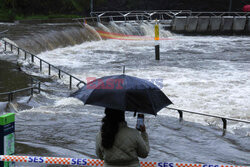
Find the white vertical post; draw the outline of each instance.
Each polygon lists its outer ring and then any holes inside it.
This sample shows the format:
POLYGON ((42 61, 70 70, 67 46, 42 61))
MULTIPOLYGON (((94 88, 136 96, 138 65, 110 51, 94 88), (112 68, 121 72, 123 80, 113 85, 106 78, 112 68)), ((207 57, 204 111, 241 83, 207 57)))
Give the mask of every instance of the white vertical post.
POLYGON ((93 0, 91 0, 90 7, 91 12, 90 13, 92 17, 93 7, 93 0))
POLYGON ((231 12, 232 8, 232 0, 228 0, 230 1, 229 4, 229 12, 231 12))

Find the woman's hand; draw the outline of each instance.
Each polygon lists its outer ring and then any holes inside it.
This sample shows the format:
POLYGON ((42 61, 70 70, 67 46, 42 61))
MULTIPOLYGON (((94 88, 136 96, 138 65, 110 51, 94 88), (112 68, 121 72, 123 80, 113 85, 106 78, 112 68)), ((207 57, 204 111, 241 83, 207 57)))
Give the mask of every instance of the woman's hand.
POLYGON ((145 125, 141 125, 140 128, 141 133, 142 132, 146 132, 146 129, 145 125))

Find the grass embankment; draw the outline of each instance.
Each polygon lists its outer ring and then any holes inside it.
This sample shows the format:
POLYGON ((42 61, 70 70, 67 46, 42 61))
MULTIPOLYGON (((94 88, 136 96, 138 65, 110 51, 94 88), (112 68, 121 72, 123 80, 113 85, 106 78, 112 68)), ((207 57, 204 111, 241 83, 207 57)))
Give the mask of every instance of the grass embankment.
POLYGON ((10 12, 6 11, 0 10, 0 21, 9 21, 14 17, 12 17, 10 12))
POLYGON ((31 20, 35 19, 46 20, 50 19, 65 18, 79 18, 83 16, 75 15, 71 15, 57 14, 53 14, 51 15, 39 15, 23 16, 17 16, 16 15, 15 20, 31 20))
POLYGON ((0 9, 0 21, 9 22, 13 22, 15 20, 36 20, 34 19, 43 20, 55 19, 62 18, 66 18, 70 19, 76 18, 80 18, 83 16, 77 15, 62 14, 58 14, 42 15, 32 15, 28 16, 20 15, 14 15, 10 12, 6 11, 1 11, 0 9))

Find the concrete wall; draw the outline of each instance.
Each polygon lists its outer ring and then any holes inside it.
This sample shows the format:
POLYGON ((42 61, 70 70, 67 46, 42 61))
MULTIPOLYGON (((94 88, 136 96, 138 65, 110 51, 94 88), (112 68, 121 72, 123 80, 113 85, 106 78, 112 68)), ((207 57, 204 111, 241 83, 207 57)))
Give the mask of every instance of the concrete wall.
POLYGON ((233 26, 233 30, 237 32, 240 31, 244 31, 246 24, 247 19, 246 16, 236 16, 234 17, 233 26))
POLYGON ((180 32, 185 31, 186 24, 187 20, 187 17, 185 16, 181 17, 175 17, 174 22, 173 20, 172 30, 175 31, 180 32))
POLYGON ((198 22, 198 17, 196 16, 190 16, 187 18, 187 22, 186 25, 187 23, 186 30, 188 32, 196 32, 196 30, 198 22))
POLYGON ((187 16, 189 17, 183 16, 178 16, 180 17, 175 17, 172 22, 172 28, 171 26, 172 31, 176 32, 180 32, 195 33, 195 32, 200 33, 221 33, 246 32, 250 32, 250 16, 234 16, 236 17, 230 16, 198 16, 187 16))
POLYGON ((235 16, 234 18, 233 25, 233 29, 235 32, 244 31, 246 24, 246 16, 235 16))
POLYGON ((201 16, 198 18, 197 31, 198 32, 207 32, 208 30, 208 29, 210 18, 209 16, 201 16))
POLYGON ((248 15, 246 23, 247 21, 246 26, 245 28, 246 32, 250 33, 250 15, 249 17, 248 15))
POLYGON ((221 22, 221 17, 217 16, 211 16, 210 19, 209 25, 209 29, 208 30, 212 32, 219 31, 220 30, 221 22))
POLYGON ((221 31, 222 32, 228 32, 232 30, 234 18, 233 16, 222 16, 221 31))

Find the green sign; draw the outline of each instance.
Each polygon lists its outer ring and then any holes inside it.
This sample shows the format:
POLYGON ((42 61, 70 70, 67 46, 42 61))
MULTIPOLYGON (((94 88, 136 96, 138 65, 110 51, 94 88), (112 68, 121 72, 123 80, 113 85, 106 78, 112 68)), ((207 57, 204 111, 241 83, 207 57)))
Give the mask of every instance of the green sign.
POLYGON ((0 118, 0 125, 6 125, 10 123, 15 122, 15 114, 13 113, 7 113, 9 114, 1 115, 0 118))
MULTIPOLYGON (((0 118, 0 154, 3 155, 13 155, 15 152, 15 114, 13 113, 7 113, 9 114, 1 115, 0 118)), ((16 165, 12 162, 1 162, 0 160, 0 167, 13 167, 16 165)))
POLYGON ((4 167, 15 167, 15 163, 11 162, 4 162, 4 167))
POLYGON ((10 133, 12 134, 9 134, 5 136, 4 137, 4 155, 9 155, 14 154, 15 148, 15 137, 14 133, 10 133))

